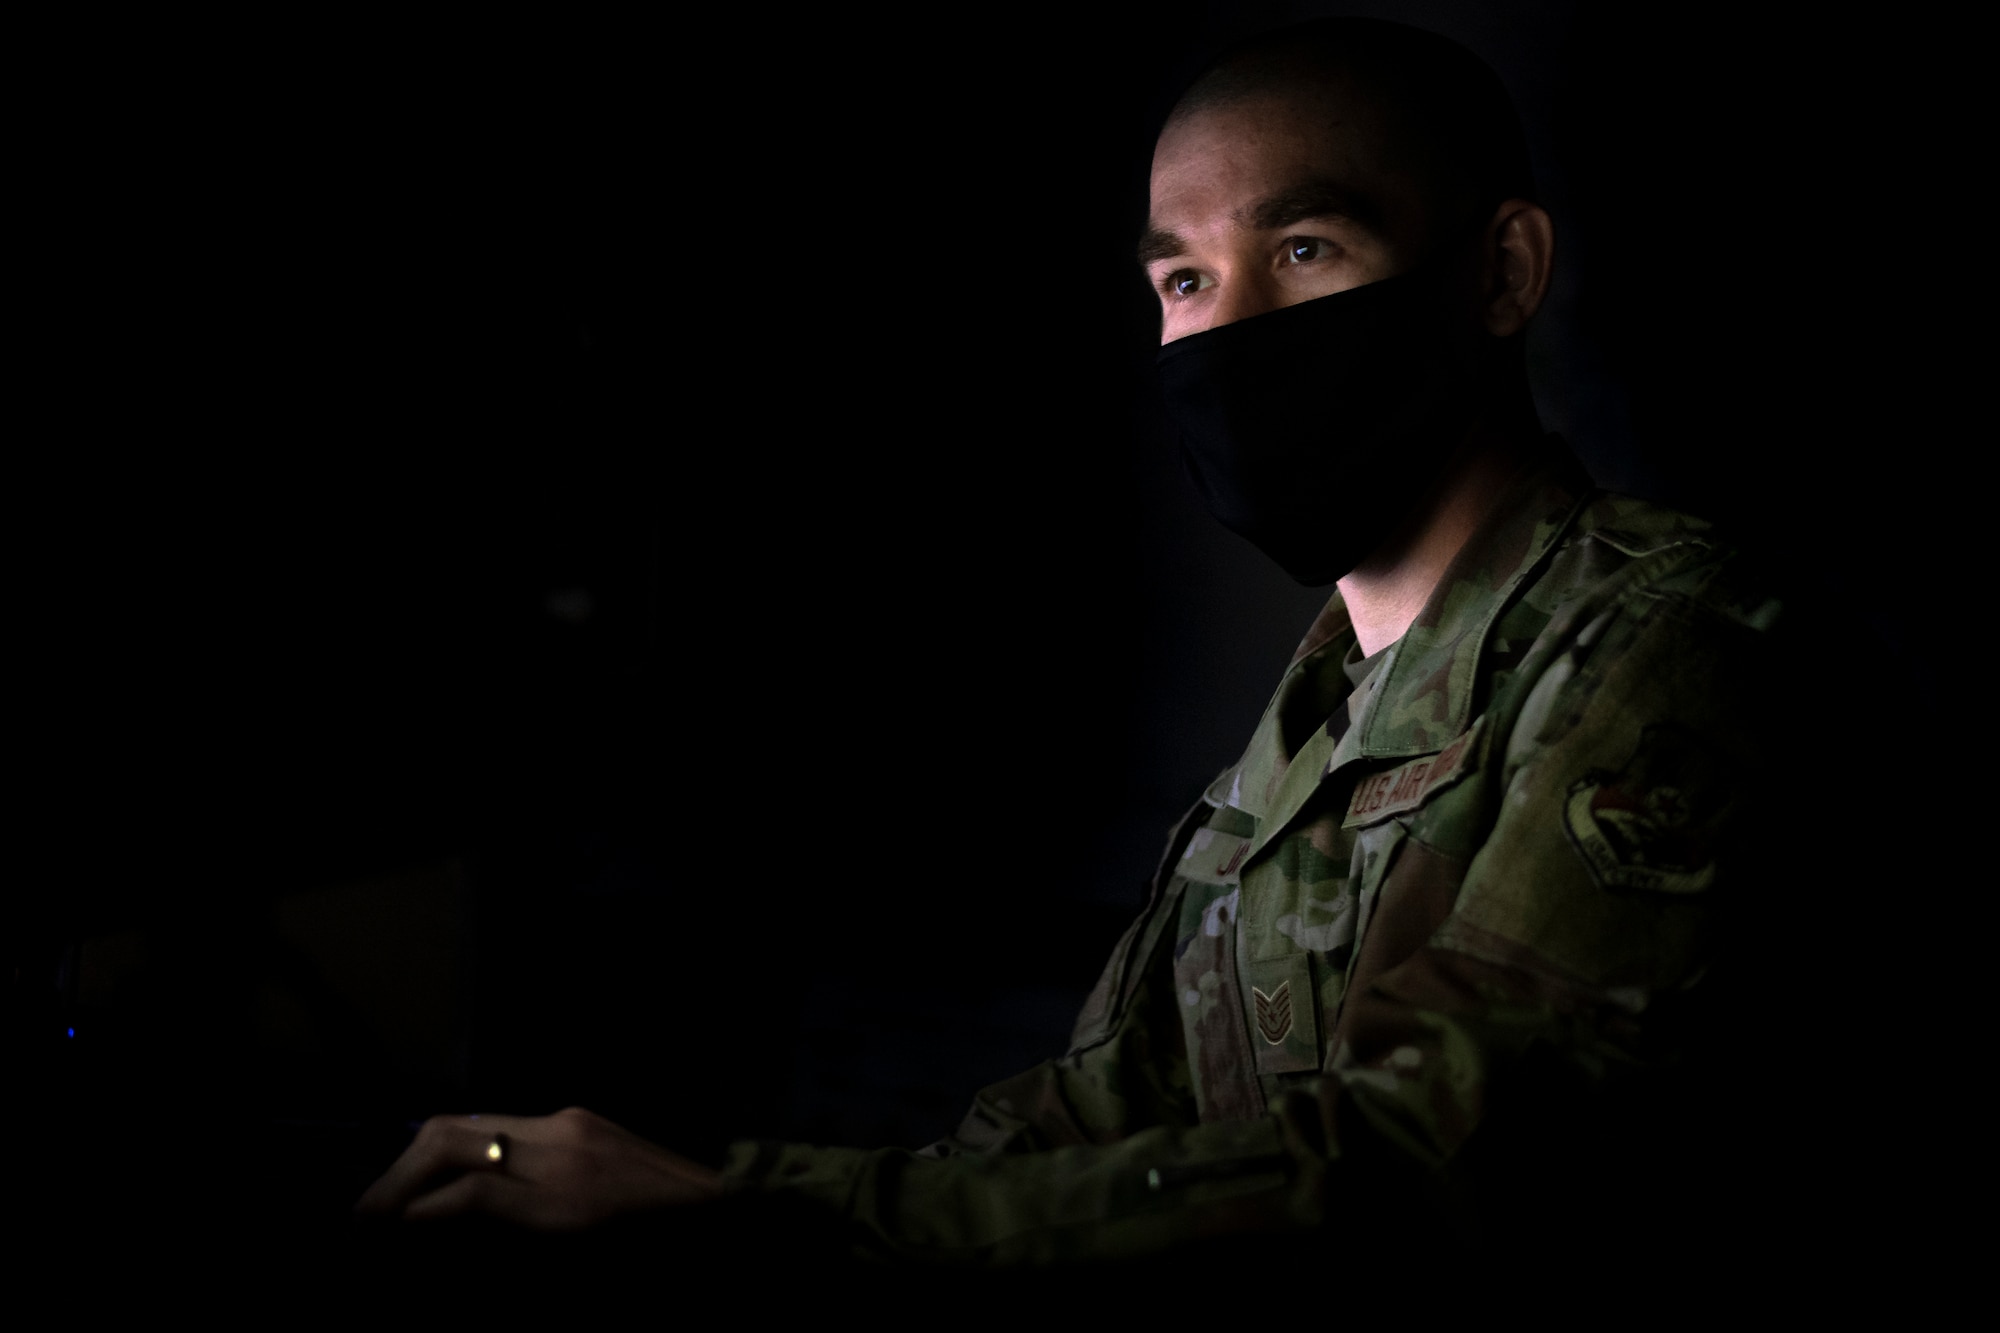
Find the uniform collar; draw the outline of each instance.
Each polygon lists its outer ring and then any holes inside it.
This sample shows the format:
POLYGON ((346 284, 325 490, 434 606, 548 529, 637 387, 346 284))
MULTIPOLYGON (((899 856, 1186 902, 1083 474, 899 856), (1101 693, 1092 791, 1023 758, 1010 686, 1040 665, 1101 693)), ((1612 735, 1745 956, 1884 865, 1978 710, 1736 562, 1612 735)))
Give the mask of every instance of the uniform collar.
POLYGON ((1538 570, 1575 521, 1591 491, 1589 479, 1561 442, 1551 439, 1543 454, 1512 487, 1509 496, 1453 560, 1410 628, 1388 651, 1370 683, 1375 686, 1352 730, 1358 733, 1358 754, 1367 758, 1410 757, 1438 751, 1468 728, 1477 691, 1479 662, 1493 626, 1522 583, 1538 570))
POLYGON ((1552 437, 1544 453, 1511 488, 1508 498, 1456 556, 1408 631, 1383 654, 1368 677, 1352 688, 1341 666, 1356 641, 1348 612, 1337 590, 1304 637, 1240 764, 1217 780, 1208 793, 1211 804, 1236 806, 1264 821, 1286 822, 1324 778, 1356 761, 1435 754, 1468 729, 1477 693, 1480 659, 1497 618, 1575 522, 1590 494, 1590 480, 1564 446, 1552 437), (1301 740, 1303 719, 1324 723, 1332 714, 1334 725, 1317 725, 1301 740))

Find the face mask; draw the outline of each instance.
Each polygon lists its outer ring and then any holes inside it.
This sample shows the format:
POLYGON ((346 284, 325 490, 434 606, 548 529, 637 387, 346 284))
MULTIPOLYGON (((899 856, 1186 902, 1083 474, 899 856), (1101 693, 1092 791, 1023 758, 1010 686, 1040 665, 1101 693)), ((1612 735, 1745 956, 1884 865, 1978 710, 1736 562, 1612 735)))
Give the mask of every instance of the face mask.
POLYGON ((1409 514, 1471 423, 1479 347, 1449 315, 1439 272, 1420 270, 1269 312, 1176 340, 1161 349, 1157 366, 1168 410, 1181 429, 1184 464, 1212 513, 1226 526, 1250 541, 1304 585, 1328 584, 1354 569, 1409 514))

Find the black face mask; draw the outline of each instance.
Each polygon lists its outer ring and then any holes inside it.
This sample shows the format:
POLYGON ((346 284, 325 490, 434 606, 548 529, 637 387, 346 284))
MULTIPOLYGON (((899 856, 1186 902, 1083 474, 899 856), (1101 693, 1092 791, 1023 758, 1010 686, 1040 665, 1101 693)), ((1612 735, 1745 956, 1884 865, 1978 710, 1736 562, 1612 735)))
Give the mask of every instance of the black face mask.
POLYGON ((1352 570, 1410 513, 1472 421, 1481 348, 1449 311, 1441 272, 1419 270, 1184 337, 1161 348, 1157 362, 1167 407, 1181 429, 1184 463, 1212 513, 1226 526, 1253 543, 1304 585, 1326 585, 1352 570))

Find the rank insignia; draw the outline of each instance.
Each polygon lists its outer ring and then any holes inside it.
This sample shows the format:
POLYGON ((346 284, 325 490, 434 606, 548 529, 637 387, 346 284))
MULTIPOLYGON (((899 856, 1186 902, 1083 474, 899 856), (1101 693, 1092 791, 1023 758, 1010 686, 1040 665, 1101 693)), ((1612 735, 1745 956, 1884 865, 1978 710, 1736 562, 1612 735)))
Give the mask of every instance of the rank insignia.
POLYGON ((1274 1074, 1317 1070, 1321 1059, 1318 1041, 1317 1006, 1310 955, 1300 952, 1278 957, 1251 961, 1245 967, 1244 980, 1250 993, 1251 1044, 1259 1073, 1274 1074))
POLYGON ((1273 1046, 1280 1045, 1292 1029, 1294 1023, 1290 985, 1288 981, 1277 987, 1274 993, 1268 994, 1253 986, 1258 1030, 1265 1041, 1273 1046))

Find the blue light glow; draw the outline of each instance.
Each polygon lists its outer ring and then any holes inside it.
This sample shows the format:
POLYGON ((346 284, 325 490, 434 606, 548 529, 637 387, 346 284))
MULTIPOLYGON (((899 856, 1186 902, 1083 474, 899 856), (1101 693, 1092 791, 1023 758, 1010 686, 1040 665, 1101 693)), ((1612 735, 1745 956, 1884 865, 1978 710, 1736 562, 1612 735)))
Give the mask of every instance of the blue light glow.
POLYGON ((67 1029, 67 1036, 70 1038, 74 1038, 76 1034, 76 1029, 72 1026, 67 1029))

